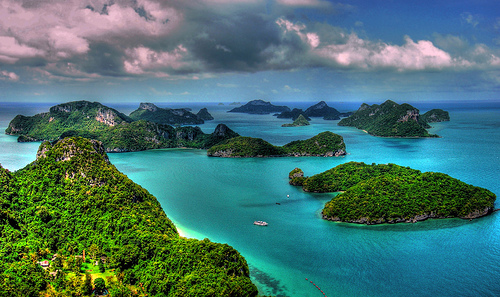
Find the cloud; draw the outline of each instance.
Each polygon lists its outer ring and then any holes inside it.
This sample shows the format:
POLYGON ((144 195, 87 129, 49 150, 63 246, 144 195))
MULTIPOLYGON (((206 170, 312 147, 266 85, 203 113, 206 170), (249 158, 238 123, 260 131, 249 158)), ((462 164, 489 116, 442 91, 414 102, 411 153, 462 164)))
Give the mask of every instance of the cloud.
POLYGON ((276 0, 276 2, 282 5, 289 6, 311 7, 328 7, 332 4, 326 1, 316 0, 276 0))
POLYGON ((216 85, 217 87, 228 88, 237 88, 240 86, 237 84, 228 84, 230 83, 226 84, 218 83, 216 85))
POLYGON ((155 51, 149 48, 143 46, 125 50, 126 59, 124 62, 124 68, 127 73, 139 75, 148 72, 160 71, 165 73, 187 71, 189 72, 196 71, 192 68, 194 63, 189 63, 184 61, 189 54, 187 49, 181 44, 171 51, 155 51))
POLYGON ((152 87, 150 87, 151 92, 156 95, 166 96, 170 96, 174 94, 173 93, 169 91, 163 90, 157 90, 156 88, 152 87))
POLYGON ((483 44, 471 46, 461 38, 454 36, 446 36, 436 35, 436 43, 444 48, 440 48, 430 40, 422 40, 414 41, 409 36, 405 36, 403 45, 390 44, 380 41, 373 41, 361 38, 355 33, 346 33, 340 30, 335 33, 324 34, 324 28, 318 27, 316 33, 303 24, 280 18, 276 23, 281 28, 284 40, 295 40, 296 44, 292 54, 290 44, 284 48, 276 48, 272 62, 280 62, 302 60, 302 66, 318 66, 345 69, 368 71, 384 69, 388 70, 393 69, 400 72, 407 71, 420 71, 484 69, 498 66, 499 54, 483 44), (301 57, 292 57, 297 54, 301 57))
POLYGON ((480 22, 481 17, 478 15, 472 15, 472 14, 468 12, 465 12, 460 15, 463 21, 468 24, 475 28, 480 22))
MULTIPOLYGON (((89 0, 85 1, 22 1, 4 0, 0 8, 0 63, 28 63, 28 59, 36 57, 45 61, 37 64, 56 63, 63 60, 79 63, 82 69, 91 69, 97 73, 109 73, 106 69, 102 71, 93 69, 96 65, 85 65, 86 61, 92 63, 98 49, 114 47, 114 53, 122 56, 124 48, 136 47, 141 44, 155 43, 159 39, 172 35, 182 21, 183 15, 176 9, 155 1, 145 0, 130 1, 126 0, 110 1, 89 0), (106 43, 108 47, 98 46, 106 43), (81 55, 90 55, 87 58, 81 55)), ((109 64, 104 64, 103 68, 109 68, 109 64)))
MULTIPOLYGON (((462 71, 472 69, 497 69, 500 52, 483 44, 471 44, 461 37, 435 34, 433 40, 414 40, 408 36, 403 38, 401 45, 361 37, 355 32, 331 25, 326 22, 316 22, 297 16, 296 12, 308 8, 337 13, 348 13, 355 11, 355 7, 323 0, 274 0, 271 4, 263 0, 208 0, 186 1, 134 0, 0 0, 0 63, 35 69, 39 74, 55 80, 96 80, 106 76, 119 78, 140 77, 158 77, 172 79, 194 79, 212 77, 221 73, 235 73, 280 70, 290 70, 319 67, 363 72, 380 70, 400 72, 411 71, 462 71)), ((464 12, 461 16, 465 23, 475 26, 479 25, 480 17, 464 12)), ((354 23, 354 29, 363 30, 363 22, 354 23)), ((500 19, 494 25, 500 27, 500 19)))
POLYGON ((43 51, 37 49, 26 45, 20 44, 18 40, 13 37, 9 36, 0 36, 0 63, 12 64, 24 58, 31 58, 43 55, 43 51))
POLYGON ((301 90, 297 88, 293 88, 288 85, 285 85, 283 88, 284 91, 287 92, 295 92, 293 93, 301 92, 301 90))
POLYGON ((19 80, 19 76, 16 73, 7 71, 3 70, 5 71, 0 71, 0 80, 14 81, 18 81, 19 80))
POLYGON ((401 46, 388 44, 380 42, 372 42, 361 39, 355 34, 350 34, 346 43, 340 44, 329 44, 316 51, 317 56, 325 59, 325 62, 344 67, 351 67, 364 69, 377 68, 393 68, 399 71, 412 70, 439 69, 452 66, 455 62, 448 53, 434 46, 432 42, 422 40, 415 43, 410 37, 405 37, 405 43, 401 46))

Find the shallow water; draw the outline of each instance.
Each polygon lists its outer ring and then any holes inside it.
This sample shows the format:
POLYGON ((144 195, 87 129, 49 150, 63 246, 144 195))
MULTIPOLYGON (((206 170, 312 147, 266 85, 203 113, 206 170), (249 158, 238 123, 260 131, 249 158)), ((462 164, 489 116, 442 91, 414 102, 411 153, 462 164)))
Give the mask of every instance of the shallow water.
MULTIPOLYGON (((292 121, 267 115, 250 115, 227 113, 228 106, 210 105, 209 110, 216 119, 201 126, 205 132, 212 132, 218 122, 223 122, 242 135, 262 138, 280 146, 294 139, 304 139, 326 130, 343 135, 349 155, 338 158, 295 158, 231 159, 209 158, 203 150, 171 149, 109 155, 116 167, 157 197, 168 216, 190 236, 229 244, 238 249, 250 264, 252 278, 263 294, 279 296, 324 296, 310 281, 314 282, 329 296, 500 296, 500 221, 498 213, 472 221, 455 219, 433 220, 411 224, 367 226, 328 222, 320 219, 320 212, 325 202, 331 199, 332 194, 310 194, 288 184, 288 172, 297 167, 302 168, 306 175, 316 174, 345 162, 358 161, 369 163, 394 163, 425 171, 440 171, 468 183, 484 187, 499 195, 500 157, 500 106, 473 109, 448 106, 452 122, 436 123, 431 131, 443 137, 436 139, 393 139, 372 137, 357 129, 337 126, 337 121, 325 121, 314 118, 309 127, 282 128, 280 124, 292 121), (270 224, 266 227, 253 226, 254 220, 264 220, 270 224)), ((2 135, 0 139, 0 161, 4 167, 15 171, 34 159, 38 143, 18 144, 13 137, 2 135)), ((0 112, 0 129, 6 128, 12 113, 26 107, 11 106, 10 112, 0 112)))

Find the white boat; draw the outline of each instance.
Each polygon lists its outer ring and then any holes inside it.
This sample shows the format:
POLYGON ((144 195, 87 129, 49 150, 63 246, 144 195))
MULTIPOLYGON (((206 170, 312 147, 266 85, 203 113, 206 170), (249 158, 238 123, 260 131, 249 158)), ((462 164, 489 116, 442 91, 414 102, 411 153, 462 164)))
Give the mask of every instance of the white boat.
POLYGON ((254 221, 254 225, 263 226, 267 226, 268 224, 267 222, 261 221, 254 221))

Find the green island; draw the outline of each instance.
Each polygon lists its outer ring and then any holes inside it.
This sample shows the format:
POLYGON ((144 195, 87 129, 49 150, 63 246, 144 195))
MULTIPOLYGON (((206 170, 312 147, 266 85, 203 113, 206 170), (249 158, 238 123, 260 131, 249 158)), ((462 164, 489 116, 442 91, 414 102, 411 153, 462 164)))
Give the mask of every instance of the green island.
POLYGON ((78 137, 68 137, 53 143, 45 142, 41 144, 35 161, 14 173, 0 167, 0 296, 90 296, 93 292, 98 294, 106 291, 113 296, 257 296, 258 290, 250 280, 248 265, 243 257, 229 245, 214 243, 208 240, 187 239, 179 236, 174 225, 165 214, 156 198, 116 169, 109 161, 101 142, 78 137))
POLYGON ((289 172, 290 184, 304 187, 304 191, 313 192, 341 192, 325 205, 321 215, 327 220, 354 223, 371 224, 409 222, 421 221, 430 218, 455 218, 472 219, 487 215, 493 212, 496 195, 490 191, 486 189, 470 185, 442 173, 432 172, 425 172, 393 164, 368 165, 360 162, 349 162, 335 167, 322 173, 309 177, 304 177, 301 169, 297 168, 289 172))
POLYGON ((166 125, 190 125, 203 124, 205 119, 209 120, 213 120, 213 117, 211 116, 206 108, 203 109, 197 114, 192 113, 191 111, 185 108, 172 109, 168 108, 161 108, 151 103, 141 103, 138 109, 130 113, 130 117, 134 120, 144 120, 166 125))
POLYGON ((237 107, 234 108, 228 111, 229 112, 241 113, 256 114, 267 114, 275 112, 291 111, 290 110, 287 106, 277 106, 265 101, 258 99, 259 100, 254 100, 250 101, 244 105, 237 107))
POLYGON ((207 155, 214 157, 265 157, 304 156, 326 156, 330 157, 346 155, 345 146, 342 136, 326 131, 306 140, 299 140, 291 142, 283 146, 275 146, 264 140, 259 138, 243 137, 242 136, 229 139, 208 149, 207 155))
POLYGON ((448 112, 441 109, 432 109, 421 115, 421 120, 426 122, 428 123, 441 122, 446 121, 450 121, 450 117, 448 112))
POLYGON ((337 125, 354 127, 361 129, 373 136, 390 137, 438 137, 437 135, 429 134, 426 129, 431 128, 426 120, 431 118, 431 114, 420 116, 419 110, 412 106, 405 103, 400 105, 390 100, 388 100, 380 105, 375 104, 370 106, 370 105, 363 103, 359 109, 350 116, 341 120, 337 125))
POLYGON ((310 125, 309 121, 301 114, 292 122, 294 123, 290 124, 283 124, 282 127, 292 127, 305 126, 310 125))
POLYGON ((293 121, 301 114, 309 121, 312 119, 309 117, 321 117, 325 120, 338 120, 342 117, 346 117, 352 114, 351 112, 346 113, 342 113, 332 107, 328 106, 326 102, 320 100, 320 102, 311 106, 304 111, 304 110, 296 108, 290 111, 284 111, 279 114, 274 114, 279 118, 292 118, 293 121))
MULTIPOLYGON (((205 149, 219 142, 239 135, 223 124, 219 124, 212 134, 206 134, 198 127, 187 126, 181 127, 175 127, 144 120, 136 120, 97 102, 77 101, 57 105, 50 108, 49 112, 39 114, 29 117, 21 115, 16 116, 10 123, 5 133, 11 135, 18 135, 18 142, 37 141, 54 141, 61 138, 72 136, 78 136, 101 141, 107 152, 121 152, 138 151, 151 149, 183 147, 205 149)), ((154 108, 150 105, 142 103, 143 108, 154 108)))

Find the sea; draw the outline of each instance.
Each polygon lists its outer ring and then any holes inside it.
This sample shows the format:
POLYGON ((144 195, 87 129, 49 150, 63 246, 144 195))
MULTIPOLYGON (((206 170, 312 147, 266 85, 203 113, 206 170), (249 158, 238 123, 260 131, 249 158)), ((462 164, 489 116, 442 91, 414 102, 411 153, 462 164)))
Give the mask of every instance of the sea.
MULTIPOLYGON (((433 108, 449 110, 451 121, 432 124, 431 133, 438 134, 440 138, 399 139, 374 137, 354 128, 337 126, 338 122, 313 118, 310 126, 282 128, 282 123, 290 123, 291 119, 279 119, 272 115, 253 115, 226 112, 235 106, 228 103, 157 103, 161 107, 189 107, 195 112, 206 106, 215 119, 200 126, 205 133, 212 133, 218 123, 224 123, 241 135, 262 138, 276 145, 283 145, 293 140, 309 138, 323 131, 331 131, 344 137, 348 154, 343 157, 219 158, 207 157, 205 149, 163 149, 138 152, 109 154, 110 160, 117 168, 157 197, 166 213, 184 236, 199 239, 208 238, 212 241, 231 245, 243 255, 249 264, 251 277, 262 295, 277 296, 340 296, 344 297, 429 296, 500 296, 500 211, 475 220, 449 219, 429 220, 417 223, 387 224, 371 226, 326 221, 321 219, 321 209, 335 194, 311 194, 288 184, 288 173, 296 167, 301 168, 308 177, 349 161, 365 162, 369 164, 393 163, 424 171, 442 172, 467 183, 486 188, 500 197, 500 101, 486 102, 443 102, 410 103, 422 113, 433 108), (267 221, 268 226, 257 226, 252 223, 257 220, 267 221)), ((34 161, 39 143, 17 143, 16 137, 0 133, 0 162, 4 168, 15 171, 34 161)), ((31 115, 46 111, 56 103, 17 103, 0 103, 0 131, 4 130, 16 114, 31 115)), ((356 110, 362 102, 326 102, 342 112, 356 110)), ((127 114, 139 107, 138 103, 105 104, 127 114)), ((278 104, 305 109, 316 102, 285 102, 278 104)))

